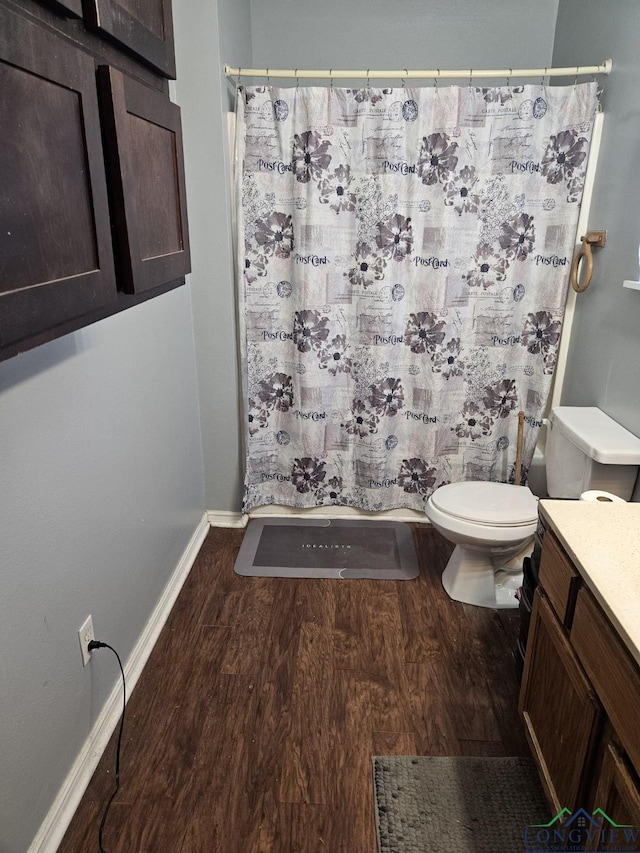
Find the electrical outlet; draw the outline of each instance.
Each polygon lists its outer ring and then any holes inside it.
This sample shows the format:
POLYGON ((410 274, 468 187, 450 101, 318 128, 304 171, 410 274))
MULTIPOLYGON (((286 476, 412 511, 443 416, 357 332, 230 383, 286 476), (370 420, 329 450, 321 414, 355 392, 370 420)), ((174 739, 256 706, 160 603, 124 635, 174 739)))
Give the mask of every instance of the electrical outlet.
POLYGON ((92 616, 89 615, 84 622, 78 631, 78 635, 80 644, 83 666, 86 666, 90 659, 92 654, 88 647, 89 642, 95 639, 92 620, 92 616))

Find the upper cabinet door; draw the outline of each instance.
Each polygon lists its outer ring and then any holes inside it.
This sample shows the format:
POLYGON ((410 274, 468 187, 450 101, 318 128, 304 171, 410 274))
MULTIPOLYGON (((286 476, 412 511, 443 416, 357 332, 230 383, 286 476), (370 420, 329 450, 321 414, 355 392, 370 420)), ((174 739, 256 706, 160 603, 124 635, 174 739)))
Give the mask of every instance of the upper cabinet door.
POLYGON ((0 358, 56 336, 55 327, 117 299, 114 270, 108 204, 97 97, 94 61, 75 47, 24 18, 0 7, 0 220, 0 358))
POLYGON ((85 0, 85 23, 91 28, 107 34, 134 53, 166 77, 174 79, 176 75, 171 8, 171 0, 85 0))
POLYGON ((190 264, 180 117, 180 109, 164 95, 130 79, 111 67, 101 66, 98 75, 103 111, 104 141, 111 190, 112 218, 115 230, 118 274, 126 292, 139 293, 178 279, 190 271, 190 264))

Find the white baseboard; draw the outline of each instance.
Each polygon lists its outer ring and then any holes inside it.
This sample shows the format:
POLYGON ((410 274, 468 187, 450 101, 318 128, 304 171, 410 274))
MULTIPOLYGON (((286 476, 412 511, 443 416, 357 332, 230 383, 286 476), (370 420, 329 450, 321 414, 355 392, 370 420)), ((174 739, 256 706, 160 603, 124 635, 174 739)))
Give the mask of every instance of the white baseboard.
MULTIPOLYGON (((122 703, 122 686, 119 679, 115 685, 59 791, 49 811, 29 848, 28 853, 55 853, 68 827, 121 715, 122 703)), ((210 527, 208 516, 206 512, 193 534, 137 642, 124 666, 127 688, 127 698, 131 695, 202 545, 210 527)))
POLYGON ((209 523, 212 527, 245 528, 248 522, 248 517, 239 512, 227 511, 208 511, 207 516, 209 523))

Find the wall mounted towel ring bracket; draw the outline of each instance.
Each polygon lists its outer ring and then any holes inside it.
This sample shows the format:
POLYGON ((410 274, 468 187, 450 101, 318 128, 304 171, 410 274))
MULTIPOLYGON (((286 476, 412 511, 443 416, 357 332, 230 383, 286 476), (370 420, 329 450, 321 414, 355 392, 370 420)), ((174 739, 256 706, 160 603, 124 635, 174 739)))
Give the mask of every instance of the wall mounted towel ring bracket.
POLYGON ((572 288, 578 293, 582 293, 588 288, 591 282, 593 270, 593 258, 591 246, 605 247, 606 243, 606 231, 590 231, 581 237, 581 245, 573 259, 570 274, 570 280, 572 288), (584 258, 586 265, 584 280, 580 285, 579 276, 579 272, 580 262, 584 258))

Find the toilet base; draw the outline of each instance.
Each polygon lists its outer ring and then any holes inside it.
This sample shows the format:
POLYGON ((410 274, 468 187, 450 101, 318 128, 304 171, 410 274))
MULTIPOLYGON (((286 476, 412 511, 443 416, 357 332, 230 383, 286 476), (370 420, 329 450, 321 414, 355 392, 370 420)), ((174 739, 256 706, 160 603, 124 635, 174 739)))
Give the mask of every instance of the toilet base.
POLYGON ((514 594, 522 584, 522 564, 524 557, 529 556, 533 549, 533 537, 516 549, 493 555, 482 550, 456 545, 443 573, 442 580, 443 586, 450 598, 461 602, 494 609, 515 609, 520 605, 514 594))

